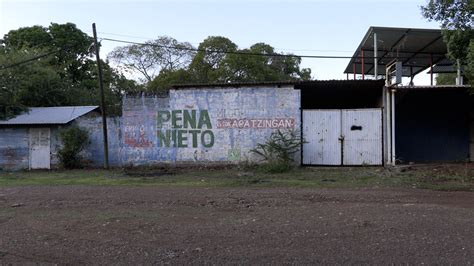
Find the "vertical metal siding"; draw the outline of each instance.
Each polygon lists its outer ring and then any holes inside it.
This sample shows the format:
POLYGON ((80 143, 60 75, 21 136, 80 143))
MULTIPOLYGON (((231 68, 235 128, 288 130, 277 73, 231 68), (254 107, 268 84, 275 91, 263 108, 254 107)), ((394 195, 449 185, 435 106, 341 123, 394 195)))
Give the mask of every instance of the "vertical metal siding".
POLYGON ((340 110, 303 110, 303 136, 306 142, 303 147, 303 164, 324 165, 341 165, 341 146, 339 140, 341 134, 340 127, 340 110))
POLYGON ((342 110, 342 133, 344 137, 343 148, 343 165, 382 165, 382 114, 381 109, 365 109, 361 110, 342 110))
POLYGON ((474 111, 471 111, 470 114, 470 161, 473 162, 474 162, 474 111))

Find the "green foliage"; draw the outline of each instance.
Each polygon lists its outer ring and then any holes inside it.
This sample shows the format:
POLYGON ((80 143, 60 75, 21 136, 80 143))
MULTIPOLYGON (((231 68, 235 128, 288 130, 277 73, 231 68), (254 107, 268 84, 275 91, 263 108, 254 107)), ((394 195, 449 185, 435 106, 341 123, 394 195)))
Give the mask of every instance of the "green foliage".
POLYGON ((190 43, 181 43, 169 37, 161 37, 156 40, 145 42, 149 45, 131 45, 117 48, 107 57, 122 66, 122 70, 130 74, 136 73, 140 74, 140 81, 144 84, 144 88, 150 92, 166 92, 173 84, 202 83, 248 82, 306 80, 311 79, 311 70, 306 68, 300 70, 301 58, 292 56, 285 56, 276 52, 272 46, 264 43, 257 43, 246 49, 238 49, 238 46, 229 39, 221 36, 210 36, 200 43, 196 53, 190 43), (236 52, 249 54, 236 54, 223 52, 236 52), (267 54, 270 56, 260 56, 254 54, 267 54), (179 49, 173 49, 169 47, 176 47, 179 49))
POLYGON ((262 165, 262 169, 266 172, 276 173, 285 172, 293 168, 295 153, 299 151, 304 140, 301 137, 300 133, 296 130, 290 130, 286 131, 278 130, 273 132, 266 140, 265 143, 261 143, 257 144, 256 148, 250 151, 260 156, 266 163, 262 165))
POLYGON ((474 33, 473 29, 474 23, 474 1, 470 0, 429 0, 426 6, 421 7, 423 16, 429 20, 432 20, 440 22, 443 32, 443 37, 448 49, 448 57, 455 62, 457 58, 460 60, 462 65, 468 65, 465 69, 465 74, 468 79, 472 79, 474 72, 474 60, 474 45, 470 44, 474 42, 474 33))
MULTIPOLYGON (((73 23, 60 24, 52 23, 49 27, 33 26, 10 31, 4 37, 4 45, 0 47, 0 66, 6 66, 33 58, 37 56, 51 52, 57 52, 51 55, 28 63, 6 68, 0 70, 0 119, 5 119, 16 115, 25 110, 25 107, 48 106, 95 105, 100 105, 100 97, 97 70, 97 64, 89 50, 90 46, 93 42, 93 38, 79 30, 73 23)), ((109 65, 107 61, 102 61, 104 83, 107 114, 112 115, 117 115, 121 113, 121 97, 125 92, 143 90, 142 86, 127 78, 109 65)))
POLYGON ((133 73, 137 72, 141 74, 140 81, 144 83, 148 83, 155 79, 160 72, 170 72, 185 68, 190 62, 194 54, 193 48, 191 44, 184 42, 183 43, 179 42, 173 38, 166 36, 161 36, 158 39, 146 42, 147 45, 140 45, 136 44, 122 47, 115 48, 108 56, 109 59, 120 65, 122 71, 129 73, 133 73), (172 47, 175 47, 179 49, 170 48, 172 47))
POLYGON ((82 166, 82 156, 80 155, 81 151, 85 148, 88 143, 88 139, 89 139, 87 131, 76 126, 72 126, 61 130, 60 135, 60 139, 63 145, 61 149, 60 148, 58 152, 58 156, 63 167, 69 169, 78 168, 82 166))
MULTIPOLYGON (((472 84, 472 81, 474 81, 474 38, 470 40, 467 56, 466 72, 465 70, 466 76, 467 78, 470 83, 468 84, 472 84)), ((472 92, 474 89, 472 88, 471 89, 472 92)))
POLYGON ((447 29, 472 29, 474 25, 473 17, 474 15, 474 1, 470 0, 429 0, 426 6, 421 7, 423 16, 429 20, 441 22, 441 27, 447 29))
POLYGON ((436 76, 436 84, 439 85, 455 85, 456 73, 441 73, 436 76))
POLYGON ((155 93, 166 93, 172 85, 174 85, 192 82, 193 78, 189 72, 183 69, 176 70, 164 70, 160 72, 160 74, 147 85, 147 91, 155 93))
POLYGON ((199 51, 194 57, 189 67, 191 73, 195 82, 200 83, 225 82, 220 74, 221 69, 223 66, 223 62, 228 55, 221 52, 233 52, 237 51, 237 45, 227 38, 219 36, 210 36, 200 43, 198 47, 199 51))
POLYGON ((474 39, 474 33, 473 29, 465 30, 457 29, 459 30, 443 30, 443 38, 447 45, 448 51, 448 57, 454 61, 457 59, 460 59, 462 64, 465 64, 467 59, 467 55, 470 53, 469 48, 470 41, 474 39))

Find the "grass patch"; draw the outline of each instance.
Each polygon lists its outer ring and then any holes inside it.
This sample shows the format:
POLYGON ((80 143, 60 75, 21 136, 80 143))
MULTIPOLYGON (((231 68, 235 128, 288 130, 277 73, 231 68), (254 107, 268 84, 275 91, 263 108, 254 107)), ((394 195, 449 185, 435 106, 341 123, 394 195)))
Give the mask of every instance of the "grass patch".
POLYGON ((241 168, 237 167, 216 169, 182 168, 142 168, 102 170, 98 169, 78 170, 5 172, 0 172, 0 187, 15 186, 60 185, 137 186, 174 186, 197 187, 288 187, 331 188, 384 187, 411 187, 438 190, 451 191, 455 190, 474 191, 474 176, 473 167, 466 168, 456 165, 451 167, 437 168, 430 167, 424 168, 391 168, 387 169, 379 167, 337 168, 297 168, 287 173, 267 173, 257 168, 241 168))

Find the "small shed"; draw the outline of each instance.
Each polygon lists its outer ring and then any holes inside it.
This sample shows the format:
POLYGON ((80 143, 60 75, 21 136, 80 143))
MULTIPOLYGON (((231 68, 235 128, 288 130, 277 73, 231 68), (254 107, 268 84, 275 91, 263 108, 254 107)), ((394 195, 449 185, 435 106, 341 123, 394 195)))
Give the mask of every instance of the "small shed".
POLYGON ((33 169, 51 169, 58 165, 57 151, 60 146, 59 135, 58 133, 60 128, 70 125, 78 118, 87 114, 98 111, 98 106, 64 106, 60 107, 35 107, 29 108, 29 111, 8 120, 0 121, 0 170, 33 169))

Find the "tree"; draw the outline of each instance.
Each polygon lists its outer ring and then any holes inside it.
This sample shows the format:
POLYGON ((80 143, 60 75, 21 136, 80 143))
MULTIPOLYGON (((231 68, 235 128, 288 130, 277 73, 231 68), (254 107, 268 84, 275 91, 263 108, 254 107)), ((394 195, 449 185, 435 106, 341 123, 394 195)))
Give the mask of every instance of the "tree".
MULTIPOLYGON (((4 42, 0 50, 0 66, 4 67, 0 71, 0 80, 1 84, 0 95, 0 119, 5 119, 24 111, 25 107, 71 105, 100 105, 100 96, 98 87, 97 66, 96 61, 92 59, 89 49, 94 40, 71 23, 61 24, 52 23, 49 27, 33 26, 10 31, 4 37, 4 42), (23 64, 12 67, 5 67, 44 54, 50 54, 49 56, 23 64)), ((129 89, 136 90, 139 86, 133 81, 127 79, 110 66, 108 62, 102 61, 106 100, 108 114, 119 114, 121 110, 121 96, 129 89)))
POLYGON ((246 49, 238 49, 238 46, 229 39, 221 36, 210 36, 201 42, 196 50, 186 43, 180 43, 169 37, 164 37, 152 42, 148 42, 142 45, 131 45, 117 48, 109 55, 110 59, 119 64, 128 72, 139 72, 145 89, 150 92, 166 92, 174 84, 197 83, 244 82, 252 82, 292 80, 306 80, 311 79, 311 69, 300 69, 301 57, 276 53, 273 47, 264 43, 257 43, 246 49))
POLYGON ((434 20, 440 22, 443 32, 443 37, 447 45, 449 58, 454 61, 459 59, 461 64, 466 66, 465 73, 468 78, 472 80, 474 73, 473 62, 469 61, 474 57, 474 34, 473 30, 474 22, 474 1, 470 0, 429 0, 426 6, 422 7, 422 15, 429 20, 434 20))
POLYGON ((189 83, 193 82, 194 80, 190 72, 184 69, 179 69, 177 70, 165 70, 161 71, 159 75, 152 81, 148 83, 147 87, 147 91, 155 93, 166 93, 170 88, 173 85, 189 83))
POLYGON ((227 38, 220 36, 210 36, 198 45, 198 51, 194 57, 189 67, 189 69, 194 80, 198 83, 226 82, 225 78, 220 75, 223 72, 218 70, 222 67, 224 61, 228 55, 224 52, 233 52, 237 51, 237 45, 227 38))
POLYGON ((194 56, 194 49, 191 44, 185 42, 181 43, 170 37, 166 36, 162 36, 155 40, 145 42, 145 45, 136 44, 115 48, 108 56, 109 59, 121 66, 123 71, 133 74, 137 72, 141 74, 140 81, 144 83, 150 82, 162 71, 173 71, 187 67, 194 56))
POLYGON ((311 78, 309 69, 300 69, 301 58, 289 55, 285 55, 276 53, 273 47, 264 43, 258 43, 253 45, 248 49, 239 50, 242 54, 231 54, 227 56, 222 65, 220 74, 225 81, 232 82, 247 82, 270 81, 293 80, 301 79, 302 80, 307 80, 311 78), (259 54, 267 55, 269 56, 262 56, 259 54), (245 55, 246 52, 250 55, 245 55))

